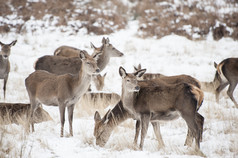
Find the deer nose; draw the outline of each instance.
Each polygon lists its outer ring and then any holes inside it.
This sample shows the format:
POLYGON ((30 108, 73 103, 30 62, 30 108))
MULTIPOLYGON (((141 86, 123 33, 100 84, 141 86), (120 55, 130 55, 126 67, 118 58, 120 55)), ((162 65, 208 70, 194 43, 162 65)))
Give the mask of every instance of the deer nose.
POLYGON ((96 72, 99 73, 100 71, 99 67, 98 69, 97 67, 96 72))
POLYGON ((139 88, 141 87, 137 86, 136 85, 135 90, 139 91, 141 89, 139 88))
POLYGON ((5 59, 6 57, 7 59, 8 55, 3 55, 5 59))

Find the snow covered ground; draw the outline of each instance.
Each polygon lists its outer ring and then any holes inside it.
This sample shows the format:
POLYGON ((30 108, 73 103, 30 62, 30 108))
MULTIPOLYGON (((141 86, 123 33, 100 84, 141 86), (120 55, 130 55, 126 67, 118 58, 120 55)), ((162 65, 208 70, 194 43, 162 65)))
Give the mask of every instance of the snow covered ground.
MULTIPOLYGON (((106 92, 113 92, 121 94, 121 79, 118 72, 119 66, 123 66, 128 72, 133 72, 133 67, 141 63, 143 68, 147 68, 147 72, 161 73, 167 75, 189 74, 201 81, 209 81, 213 80, 215 69, 213 66, 213 61, 219 62, 228 57, 238 57, 238 42, 228 38, 217 41, 212 40, 210 35, 206 41, 191 41, 182 36, 170 35, 158 40, 152 38, 144 39, 138 38, 135 34, 137 30, 138 23, 134 21, 129 24, 128 28, 108 36, 103 36, 87 35, 83 32, 79 32, 77 36, 57 31, 49 32, 47 31, 43 32, 39 31, 32 34, 30 33, 22 35, 16 34, 0 35, 0 38, 3 43, 9 43, 13 40, 17 39, 18 41, 12 49, 10 58, 11 64, 11 70, 7 86, 7 94, 5 102, 22 102, 29 103, 28 96, 25 88, 24 81, 29 74, 34 71, 33 66, 36 59, 41 56, 46 55, 52 55, 55 49, 62 45, 67 45, 87 50, 91 54, 90 41, 96 46, 101 46, 101 41, 102 37, 109 37, 111 44, 124 53, 124 57, 111 59, 109 64, 102 73, 107 72, 104 90, 106 92)), ((43 158, 58 157, 62 158, 87 157, 192 157, 199 157, 193 149, 183 145, 186 137, 187 129, 184 119, 179 119, 174 121, 161 123, 161 132, 166 147, 160 150, 151 126, 150 127, 145 141, 144 150, 140 151, 133 146, 134 132, 135 121, 128 120, 118 126, 114 131, 104 148, 95 145, 95 139, 93 135, 94 121, 93 114, 82 116, 75 115, 73 124, 74 136, 68 137, 69 133, 68 128, 68 121, 66 116, 65 131, 66 137, 60 139, 60 128, 59 111, 57 107, 44 106, 54 120, 52 121, 36 124, 34 133, 26 134, 23 127, 19 125, 10 125, 0 126, 0 136, 2 142, 0 148, 5 152, 3 157, 24 157, 43 158)), ((227 96, 224 91, 220 97, 220 103, 216 104, 214 95, 205 92, 205 99, 199 112, 205 117, 205 121, 203 137, 203 142, 201 142, 201 150, 206 157, 238 157, 238 110, 227 96)), ((238 102, 237 87, 233 95, 238 102)), ((4 103, 2 90, 0 96, 0 101, 4 103)), ((106 108, 101 115, 104 115, 107 110, 106 108)), ((4 83, 0 81, 0 88, 4 83)))

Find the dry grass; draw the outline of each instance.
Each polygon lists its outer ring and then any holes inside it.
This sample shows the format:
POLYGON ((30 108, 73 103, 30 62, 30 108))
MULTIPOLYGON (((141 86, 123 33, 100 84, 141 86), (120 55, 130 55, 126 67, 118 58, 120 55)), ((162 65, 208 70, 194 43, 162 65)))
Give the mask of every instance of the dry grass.
POLYGON ((97 111, 100 113, 105 113, 109 106, 112 106, 112 108, 119 102, 120 98, 120 97, 118 94, 114 93, 100 93, 102 94, 97 93, 93 93, 95 94, 95 96, 91 96, 89 92, 88 94, 85 94, 76 105, 75 110, 75 116, 77 117, 90 116, 94 115, 95 111, 97 111))
POLYGON ((0 157, 20 157, 18 158, 27 157, 31 158, 31 155, 32 143, 29 151, 29 146, 28 137, 25 132, 25 131, 15 127, 11 125, 5 126, 0 125, 0 147, 1 145, 0 152, 0 157), (11 137, 13 137, 13 139, 8 139, 11 137), (28 149, 26 149, 27 147, 28 149), (18 145, 19 144, 21 145, 18 145))
POLYGON ((16 13, 17 18, 13 19, 7 19, 0 23, 0 33, 6 33, 10 32, 23 33, 29 31, 33 32, 39 29, 47 29, 52 26, 60 27, 62 31, 70 30, 74 35, 81 30, 79 29, 86 29, 88 34, 94 34, 98 35, 109 34, 121 29, 125 28, 129 19, 138 19, 140 24, 138 32, 138 35, 142 37, 153 37, 160 38, 173 33, 179 35, 187 37, 189 39, 198 40, 205 39, 210 31, 212 31, 214 39, 218 40, 224 37, 230 37, 237 40, 238 38, 238 12, 234 9, 236 4, 235 0, 226 1, 225 5, 221 6, 212 0, 207 1, 203 0, 201 2, 197 0, 191 1, 184 1, 180 5, 176 4, 174 0, 151 0, 148 4, 148 0, 130 1, 133 7, 129 7, 121 1, 114 0, 86 1, 77 1, 71 0, 67 1, 59 0, 52 1, 50 0, 46 0, 46 3, 42 2, 29 2, 26 0, 20 0, 16 1, 8 0, 8 4, 6 1, 0 0, 0 16, 5 17, 16 13), (36 20, 43 20, 45 23, 37 24, 27 24, 32 18, 36 20), (218 10, 225 10, 227 9, 231 9, 230 13, 219 13, 218 10), (204 8, 213 8, 208 11, 204 8), (14 23, 10 21, 19 20, 14 23), (221 25, 216 25, 218 21, 221 25))
MULTIPOLYGON (((187 0, 180 4, 182 5, 175 5, 174 1, 163 1, 151 0, 150 4, 146 0, 142 0, 133 8, 134 16, 139 19, 140 23, 139 31, 141 37, 153 37, 160 38, 164 36, 168 35, 172 33, 183 36, 187 37, 189 39, 194 39, 198 40, 205 39, 212 28, 212 30, 214 39, 217 40, 221 39, 223 37, 231 37, 238 40, 237 31, 237 12, 232 12, 229 14, 222 14, 217 12, 218 9, 221 9, 221 7, 218 8, 217 4, 211 0, 206 2, 206 7, 216 8, 209 12, 204 9, 205 7, 201 7, 202 2, 194 1, 190 4, 187 0), (229 32, 226 27, 226 25, 233 29, 233 32, 229 32), (215 26, 218 20, 221 24, 220 26, 215 26)), ((222 6, 226 8, 230 6, 234 9, 235 5, 231 0, 226 6, 222 6)))

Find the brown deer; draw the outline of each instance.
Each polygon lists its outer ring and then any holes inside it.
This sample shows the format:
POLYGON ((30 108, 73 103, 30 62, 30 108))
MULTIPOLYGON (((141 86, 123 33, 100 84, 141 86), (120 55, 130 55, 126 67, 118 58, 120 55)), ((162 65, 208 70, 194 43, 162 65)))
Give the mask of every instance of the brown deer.
POLYGON ((79 57, 80 51, 82 50, 69 46, 62 46, 58 47, 54 52, 54 55, 57 56, 72 57, 79 57))
MULTIPOLYGON (((13 124, 13 123, 17 124, 21 124, 26 122, 27 121, 27 117, 26 116, 30 115, 31 108, 30 104, 20 103, 0 103, 0 124, 13 124)), ((46 121, 52 120, 52 119, 47 111, 45 111, 42 107, 38 107, 36 110, 36 114, 33 119, 33 122, 36 123, 40 123, 46 121)))
MULTIPOLYGON (((94 135, 96 138, 96 144, 102 147, 103 146, 105 145, 115 127, 117 127, 119 124, 128 119, 131 118, 133 119, 133 115, 129 114, 124 108, 122 104, 122 103, 121 99, 115 106, 112 110, 108 110, 108 111, 102 119, 98 111, 95 112, 94 117, 95 124, 94 131, 94 135)), ((166 113, 162 113, 158 114, 151 113, 151 117, 150 121, 153 127, 154 131, 154 132, 161 148, 165 145, 164 144, 160 131, 160 126, 158 121, 170 121, 179 118, 179 116, 177 112, 170 112, 166 113)), ((198 123, 199 128, 202 132, 204 118, 198 113, 196 113, 196 120, 198 123)), ((140 127, 140 121, 137 120, 136 125, 136 132, 134 140, 134 145, 138 144, 137 143, 140 127)), ((187 139, 186 137, 185 145, 191 146, 193 140, 190 131, 187 135, 187 139)))
MULTIPOLYGON (((111 57, 120 57, 124 55, 123 53, 116 49, 113 45, 109 43, 109 38, 105 38, 103 36, 102 40, 102 44, 101 47, 98 48, 96 47, 91 43, 91 47, 94 49, 94 53, 97 54, 98 52, 102 52, 102 55, 98 58, 97 62, 98 68, 99 66, 100 71, 104 70, 104 69, 109 62, 111 57)), ((57 48, 54 53, 55 56, 74 57, 78 57, 80 50, 76 48, 68 46, 62 46, 58 48, 57 48)))
POLYGON ((78 117, 87 115, 90 116, 94 114, 96 110, 102 111, 103 110, 109 106, 116 105, 120 100, 120 95, 116 94, 118 93, 100 92, 88 92, 84 94, 76 105, 75 109, 75 113, 78 117))
POLYGON ((9 44, 5 44, 1 42, 0 43, 1 47, 0 64, 0 79, 3 79, 4 81, 3 89, 4 93, 4 98, 5 100, 6 92, 6 85, 8 80, 8 76, 10 71, 10 65, 9 58, 11 51, 11 47, 15 45, 17 41, 18 40, 15 40, 13 41, 9 44))
POLYGON ((214 61, 214 66, 216 70, 215 76, 212 82, 202 82, 202 89, 204 89, 206 91, 214 92, 216 97, 216 100, 219 104, 219 96, 221 91, 228 85, 229 85, 229 87, 227 91, 227 94, 233 102, 238 109, 238 105, 236 101, 233 96, 233 93, 235 89, 238 82, 238 58, 227 58, 218 64, 215 62, 214 61))
MULTIPOLYGON (((80 98, 87 90, 90 83, 91 78, 92 74, 99 73, 99 69, 96 63, 97 58, 99 57, 100 53, 91 56, 85 51, 81 51, 80 56, 82 63, 81 67, 77 75, 70 74, 58 75, 50 73, 46 71, 38 70, 34 72, 27 77, 25 81, 26 88, 29 96, 32 109, 31 115, 31 119, 33 118, 35 109, 41 104, 49 105, 54 106, 59 106, 61 125, 61 137, 63 137, 64 124, 65 120, 65 108, 67 107, 68 111, 69 129, 71 137, 73 134, 72 126, 73 116, 73 112, 75 104, 80 98)), ((34 132, 34 124, 31 120, 32 130, 34 132)))
MULTIPOLYGON (((145 81, 137 81, 137 78, 142 76, 145 72, 145 69, 140 70, 132 74, 127 74, 125 70, 120 66, 119 72, 122 78, 122 93, 121 98, 124 109, 137 120, 140 120, 142 126, 141 133, 141 137, 140 148, 143 149, 144 139, 147 132, 148 126, 149 121, 154 120, 161 120, 165 119, 171 120, 178 117, 177 111, 183 117, 187 124, 192 134, 196 141, 196 149, 200 148, 200 133, 201 128, 199 128, 198 122, 202 122, 204 120, 195 121, 199 119, 203 118, 197 111, 198 104, 202 103, 200 98, 204 95, 200 95, 201 91, 196 87, 190 84, 182 83, 170 85, 162 81, 157 80, 155 81, 151 80, 145 81)), ((95 133, 97 140, 97 145, 104 146, 110 135, 110 132, 105 131, 102 135, 102 129, 95 133), (100 136, 96 135, 99 134, 100 136)), ((154 126, 154 131, 158 130, 159 125, 157 121, 155 121, 154 126)), ((98 125, 102 124, 100 120, 100 123, 95 123, 95 130, 98 125)), ((158 140, 158 132, 155 132, 158 140)), ((107 118, 104 123, 108 122, 107 118)))
POLYGON ((229 85, 228 89, 227 94, 233 102, 238 109, 238 105, 236 101, 233 96, 233 93, 238 82, 238 58, 227 58, 218 64, 214 63, 215 68, 216 67, 218 75, 220 76, 220 80, 218 76, 217 78, 215 79, 219 81, 217 82, 220 82, 219 86, 216 88, 215 93, 216 97, 216 101, 219 102, 219 95, 222 90, 228 85, 229 85))
MULTIPOLYGON (((53 73, 59 75, 69 73, 73 74, 77 74, 78 73, 82 63, 81 60, 73 55, 65 56, 62 54, 75 54, 75 52, 76 48, 69 47, 65 46, 63 48, 63 45, 61 49, 61 47, 57 49, 59 51, 55 52, 56 56, 52 56, 48 55, 41 57, 35 62, 35 67, 34 65, 35 70, 45 70, 51 73, 53 73), (56 53, 60 51, 65 53, 56 53)), ((104 69, 109 62, 111 57, 119 57, 123 56, 123 53, 116 49, 113 45, 109 43, 109 38, 105 39, 104 37, 102 40, 102 46, 98 48, 97 48, 91 43, 92 48, 94 48, 94 52, 93 55, 97 54, 101 51, 101 54, 97 60, 97 64, 101 72, 104 69)), ((95 83, 97 90, 101 90, 102 89, 102 85, 98 86, 98 83, 102 81, 100 81, 100 76, 94 75, 93 76, 93 80, 98 82, 96 83, 95 83)), ((76 50, 79 51, 81 50, 76 50)))
POLYGON ((104 75, 99 74, 97 75, 93 75, 92 79, 95 84, 95 86, 98 91, 102 91, 104 86, 104 81, 107 74, 106 72, 104 75))
MULTIPOLYGON (((158 79, 163 81, 167 83, 167 84, 171 84, 186 83, 191 84, 195 86, 200 90, 201 86, 201 83, 196 79, 188 75, 184 75, 170 76, 166 76, 162 74, 158 73, 145 73, 145 74, 141 76, 138 80, 150 80, 154 79, 154 80, 158 79)), ((140 127, 140 123, 139 119, 136 123, 136 135, 134 143, 136 143, 138 138, 140 127)), ((191 144, 191 132, 188 128, 188 135, 186 140, 185 145, 187 145, 191 144)), ((142 69, 141 66, 141 64, 139 64, 138 67, 136 67, 134 66, 135 71, 138 71, 142 69)), ((203 120, 201 123, 202 124, 201 126, 203 127, 204 118, 201 117, 203 116, 196 116, 201 118, 196 121, 203 120)), ((202 135, 203 129, 202 127, 200 131, 201 133, 200 141, 202 141, 202 135)), ((200 92, 202 100, 204 97, 204 96, 203 92, 200 92)), ((199 110, 201 105, 202 104, 198 104, 198 106, 197 110, 199 110)), ((200 101, 201 103, 201 100, 200 101)))

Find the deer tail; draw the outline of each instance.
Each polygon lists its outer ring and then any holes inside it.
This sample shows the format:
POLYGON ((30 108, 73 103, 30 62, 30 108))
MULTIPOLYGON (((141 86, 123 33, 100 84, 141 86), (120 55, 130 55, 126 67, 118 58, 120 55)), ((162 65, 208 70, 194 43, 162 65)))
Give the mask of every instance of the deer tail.
POLYGON ((55 56, 59 56, 58 55, 61 51, 61 49, 56 49, 54 53, 55 56))
POLYGON ((34 66, 35 71, 36 70, 38 61, 40 59, 37 59, 34 63, 33 68, 34 66))
POLYGON ((223 62, 219 64, 218 63, 217 70, 219 75, 223 75, 222 70, 222 68, 224 64, 224 62, 223 62))
POLYGON ((197 101, 197 112, 201 106, 204 99, 204 94, 202 90, 195 86, 190 84, 191 90, 192 93, 197 101))

